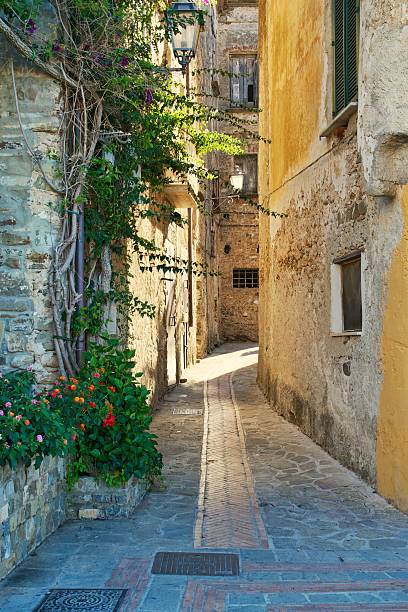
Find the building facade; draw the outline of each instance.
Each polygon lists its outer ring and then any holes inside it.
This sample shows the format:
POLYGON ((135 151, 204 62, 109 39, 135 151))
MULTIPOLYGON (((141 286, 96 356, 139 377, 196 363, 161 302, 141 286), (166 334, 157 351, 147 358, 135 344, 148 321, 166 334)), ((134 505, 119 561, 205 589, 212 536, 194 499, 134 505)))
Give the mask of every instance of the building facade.
POLYGON ((394 0, 295 0, 266 0, 261 4, 259 18, 261 135, 272 142, 260 144, 259 201, 284 217, 260 216, 260 356, 258 378, 274 409, 289 419, 345 465, 356 471, 403 510, 408 510, 408 422, 406 402, 408 387, 407 310, 404 305, 408 289, 406 214, 408 203, 407 143, 408 133, 407 73, 408 5, 394 0))
POLYGON ((250 0, 226 0, 218 3, 218 25, 216 41, 217 71, 213 85, 219 93, 219 108, 233 119, 241 120, 240 125, 221 122, 217 129, 246 141, 243 154, 234 156, 218 155, 216 160, 219 180, 214 191, 213 207, 214 219, 218 229, 217 250, 220 274, 219 298, 221 311, 219 333, 223 341, 236 340, 258 340, 259 268, 259 213, 251 202, 258 203, 257 167, 258 163, 258 141, 245 132, 245 127, 256 134, 258 129, 258 4, 250 0), (229 197, 233 192, 229 184, 230 175, 237 170, 244 175, 242 192, 246 197, 229 197))

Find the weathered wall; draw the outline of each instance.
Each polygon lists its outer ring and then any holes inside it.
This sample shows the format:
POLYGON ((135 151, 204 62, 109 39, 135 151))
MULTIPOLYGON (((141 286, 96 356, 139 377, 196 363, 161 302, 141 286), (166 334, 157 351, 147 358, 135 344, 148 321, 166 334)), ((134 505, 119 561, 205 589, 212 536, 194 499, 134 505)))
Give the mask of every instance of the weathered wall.
POLYGON ((256 342, 258 338, 258 314, 259 292, 258 288, 233 288, 233 269, 258 269, 259 215, 253 212, 253 208, 248 205, 242 204, 223 205, 219 218, 219 239, 218 243, 221 278, 221 332, 224 340, 248 339, 256 342))
POLYGON ((384 371, 384 382, 381 390, 377 437, 377 467, 378 489, 383 496, 394 501, 403 511, 408 512, 408 424, 407 404, 408 384, 408 317, 407 313, 408 293, 408 186, 402 192, 398 192, 398 199, 401 203, 404 226, 402 236, 393 256, 388 282, 389 286, 384 317, 384 327, 382 339, 382 356, 384 371))
MULTIPOLYGON (((26 368, 32 365, 39 383, 51 383, 57 372, 57 364, 53 350, 52 321, 47 283, 48 272, 53 246, 58 236, 59 216, 55 209, 58 197, 46 184, 29 155, 18 124, 15 101, 12 89, 9 61, 13 54, 1 38, 0 43, 0 222, 0 366, 5 369, 26 368)), ((62 102, 59 84, 14 55, 17 92, 23 126, 27 137, 33 149, 45 156, 49 149, 59 150, 59 125, 61 120, 62 102)), ((49 176, 53 176, 52 162, 44 161, 43 166, 49 176)))
MULTIPOLYGON (((233 287, 233 269, 257 269, 259 265, 258 248, 259 214, 255 208, 242 199, 227 199, 231 189, 224 187, 234 169, 234 157, 219 154, 217 161, 217 167, 220 179, 220 200, 214 203, 215 216, 218 227, 217 249, 221 276, 220 281, 220 302, 221 310, 220 333, 223 340, 248 339, 254 341, 258 341, 258 311, 259 291, 255 288, 238 289, 233 287)), ((242 54, 258 54, 258 6, 249 6, 243 1, 230 7, 227 1, 219 5, 219 17, 217 41, 217 68, 226 72, 230 70, 230 57, 242 54)), ((217 74, 216 79, 220 94, 220 108, 230 113, 232 120, 237 119, 247 121, 248 128, 256 134, 258 130, 258 115, 249 109, 237 108, 230 104, 230 79, 228 75, 217 74)), ((245 140, 249 139, 241 128, 227 122, 220 122, 217 129, 245 140)), ((258 142, 251 138, 245 149, 245 153, 258 154, 258 142)), ((257 193, 249 195, 253 201, 258 202, 257 193)))
MULTIPOLYGON (((333 455, 372 483, 376 481, 376 441, 378 408, 383 374, 381 343, 384 303, 388 288, 387 276, 393 251, 401 233, 401 213, 398 199, 369 197, 366 187, 365 156, 361 157, 357 141, 361 142, 362 117, 353 116, 344 135, 319 139, 319 135, 331 120, 331 2, 324 0, 308 0, 289 3, 283 0, 265 0, 260 11, 260 105, 264 110, 260 118, 260 134, 272 140, 271 145, 260 144, 259 186, 261 202, 268 202, 271 208, 289 215, 282 220, 261 218, 260 233, 261 286, 260 291, 260 356, 258 377, 274 408, 295 423, 333 455), (361 335, 332 334, 330 325, 331 293, 330 267, 334 259, 363 247, 363 331, 361 335)), ((364 98, 365 83, 360 69, 360 93, 364 98)))
POLYGON ((28 469, 21 464, 12 471, 9 466, 2 468, 0 475, 0 580, 19 563, 65 520, 65 469, 64 460, 60 458, 45 457, 39 469, 35 469, 33 464, 28 469))

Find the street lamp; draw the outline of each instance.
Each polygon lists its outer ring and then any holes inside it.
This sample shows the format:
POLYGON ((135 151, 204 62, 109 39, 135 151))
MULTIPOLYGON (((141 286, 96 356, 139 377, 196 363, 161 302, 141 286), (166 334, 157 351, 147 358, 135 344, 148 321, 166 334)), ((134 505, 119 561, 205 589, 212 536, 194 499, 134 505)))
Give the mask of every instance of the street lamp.
MULTIPOLYGON (((170 9, 166 11, 166 16, 171 36, 171 42, 174 54, 181 66, 182 75, 186 73, 186 67, 195 55, 197 46, 200 29, 199 18, 201 13, 193 2, 173 2, 170 9)), ((177 71, 178 69, 172 69, 177 71)))
POLYGON ((231 173, 230 178, 230 182, 232 186, 235 191, 242 191, 244 183, 244 171, 240 170, 238 166, 235 166, 235 170, 231 173))

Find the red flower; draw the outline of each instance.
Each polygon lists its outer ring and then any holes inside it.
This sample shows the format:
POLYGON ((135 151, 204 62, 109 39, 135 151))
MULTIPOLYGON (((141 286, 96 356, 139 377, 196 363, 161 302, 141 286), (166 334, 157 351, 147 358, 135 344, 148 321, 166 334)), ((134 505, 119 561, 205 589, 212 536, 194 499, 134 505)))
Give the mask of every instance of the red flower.
POLYGON ((104 418, 103 423, 103 427, 108 427, 106 426, 112 427, 114 426, 115 420, 115 416, 110 412, 106 418, 104 418))
POLYGON ((90 407, 93 408, 97 405, 95 403, 90 401, 89 404, 90 407))

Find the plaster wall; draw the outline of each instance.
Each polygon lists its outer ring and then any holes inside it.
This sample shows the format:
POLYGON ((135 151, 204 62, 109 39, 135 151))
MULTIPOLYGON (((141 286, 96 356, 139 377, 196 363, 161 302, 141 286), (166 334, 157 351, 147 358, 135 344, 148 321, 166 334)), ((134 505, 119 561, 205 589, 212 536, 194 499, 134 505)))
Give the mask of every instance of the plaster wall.
MULTIPOLYGON (((400 239, 402 228, 401 208, 399 198, 381 197, 373 198, 367 186, 367 154, 360 146, 366 136, 362 110, 352 117, 344 134, 318 138, 331 119, 331 3, 327 0, 298 0, 290 4, 284 0, 266 0, 260 7, 260 106, 263 110, 260 117, 260 134, 272 140, 271 144, 260 143, 259 157, 259 195, 261 203, 268 203, 271 209, 288 215, 282 219, 260 217, 260 354, 258 378, 274 409, 293 422, 334 456, 372 483, 376 483, 376 448, 377 422, 384 367, 381 349, 383 317, 388 287, 388 273, 394 249, 400 239), (363 331, 361 335, 332 335, 330 322, 331 302, 330 268, 334 259, 360 248, 364 249, 363 266, 363 331)), ((364 100, 366 95, 366 65, 360 71, 360 94, 364 100)), ((362 2, 366 16, 375 8, 375 2, 362 2)), ((368 29, 361 32, 368 37, 368 29)))

